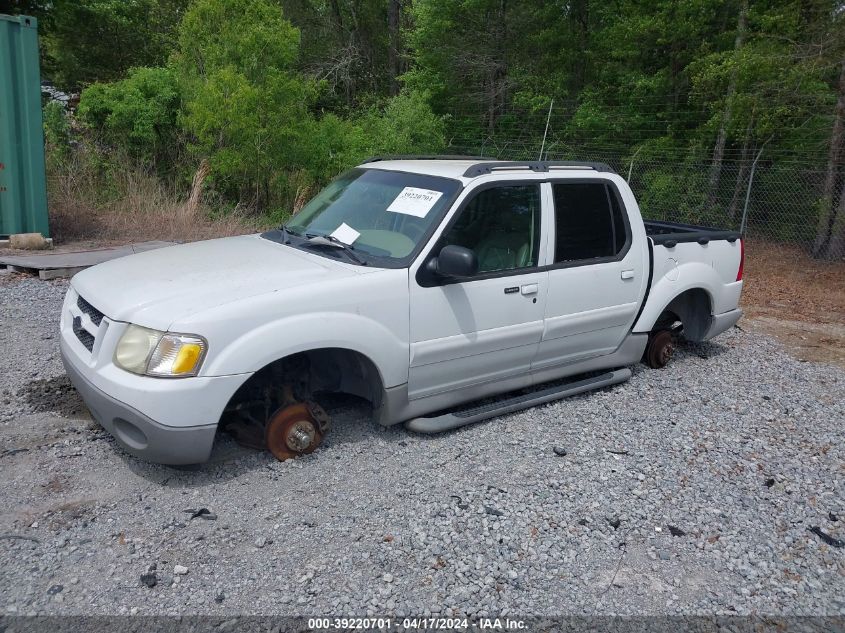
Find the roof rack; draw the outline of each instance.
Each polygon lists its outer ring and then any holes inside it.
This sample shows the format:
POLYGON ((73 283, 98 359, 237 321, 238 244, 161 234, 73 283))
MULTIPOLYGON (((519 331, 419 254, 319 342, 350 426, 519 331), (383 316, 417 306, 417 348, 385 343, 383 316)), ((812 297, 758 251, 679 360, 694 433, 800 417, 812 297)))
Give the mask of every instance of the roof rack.
POLYGON ((496 160, 495 157, 487 156, 457 155, 384 155, 371 157, 361 162, 361 164, 393 160, 481 160, 483 161, 496 160))
POLYGON ((471 178, 492 173, 497 170, 526 169, 536 172, 548 172, 553 169, 590 169, 601 172, 616 173, 610 166, 604 163, 584 161, 497 161, 495 162, 484 162, 473 165, 464 172, 463 177, 471 178))

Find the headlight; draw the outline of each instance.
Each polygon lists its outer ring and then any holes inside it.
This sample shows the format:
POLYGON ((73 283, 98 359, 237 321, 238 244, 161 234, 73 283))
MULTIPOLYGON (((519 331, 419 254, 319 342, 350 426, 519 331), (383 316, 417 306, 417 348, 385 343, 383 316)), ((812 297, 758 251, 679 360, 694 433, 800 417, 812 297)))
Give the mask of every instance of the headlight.
POLYGON ((129 325, 118 343, 114 357, 115 364, 128 371, 139 374, 145 374, 149 360, 164 333, 134 325, 129 325))
POLYGON ((117 366, 134 373, 160 377, 186 377, 196 375, 204 357, 207 347, 206 341, 201 337, 193 335, 166 333, 130 324, 118 343, 113 360, 117 366))

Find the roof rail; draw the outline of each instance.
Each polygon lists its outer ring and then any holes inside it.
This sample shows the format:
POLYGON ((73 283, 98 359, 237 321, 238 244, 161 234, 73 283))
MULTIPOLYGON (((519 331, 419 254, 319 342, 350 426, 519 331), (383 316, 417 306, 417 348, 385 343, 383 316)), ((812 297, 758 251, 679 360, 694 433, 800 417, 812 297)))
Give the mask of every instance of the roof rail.
POLYGON ((616 173, 610 166, 604 163, 585 161, 499 161, 495 162, 484 162, 473 165, 464 172, 463 177, 471 178, 492 173, 497 170, 520 169, 527 169, 536 172, 547 172, 553 169, 590 169, 601 172, 616 173))
POLYGON ((385 155, 381 156, 376 156, 368 158, 360 164, 364 164, 383 161, 396 160, 483 160, 496 160, 495 157, 488 156, 456 155, 385 155))

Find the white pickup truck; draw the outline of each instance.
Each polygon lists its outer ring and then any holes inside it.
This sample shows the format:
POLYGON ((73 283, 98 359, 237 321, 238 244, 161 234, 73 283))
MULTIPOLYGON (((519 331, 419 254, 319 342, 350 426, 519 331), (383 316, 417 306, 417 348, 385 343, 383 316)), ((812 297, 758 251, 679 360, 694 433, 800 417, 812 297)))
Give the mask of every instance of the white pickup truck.
POLYGON ((743 244, 738 233, 676 224, 644 221, 627 182, 603 163, 514 162, 452 157, 375 158, 339 176, 284 226, 266 233, 184 244, 111 261, 76 274, 67 293, 61 316, 61 353, 68 374, 96 419, 129 453, 163 464, 190 464, 208 460, 217 431, 228 430, 243 444, 268 448, 281 460, 315 450, 328 428, 329 418, 316 402, 326 392, 343 392, 369 399, 376 421, 425 433, 437 432, 629 379, 631 365, 641 360, 660 368, 671 358, 673 336, 704 342, 738 322, 743 268, 743 244))

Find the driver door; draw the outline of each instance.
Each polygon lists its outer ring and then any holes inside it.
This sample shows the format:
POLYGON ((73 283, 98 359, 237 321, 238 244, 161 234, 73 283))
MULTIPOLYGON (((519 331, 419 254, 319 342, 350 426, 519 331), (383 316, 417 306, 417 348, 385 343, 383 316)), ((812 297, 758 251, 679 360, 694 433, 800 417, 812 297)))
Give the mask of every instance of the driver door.
POLYGON ((485 186, 469 194, 449 223, 434 248, 423 260, 415 276, 410 279, 410 365, 408 389, 411 400, 522 376, 529 385, 531 364, 542 335, 549 273, 538 271, 544 245, 540 183, 523 183, 485 186), (459 245, 473 250, 478 257, 479 271, 474 277, 462 279, 438 278, 427 270, 426 263, 446 245, 459 245))

